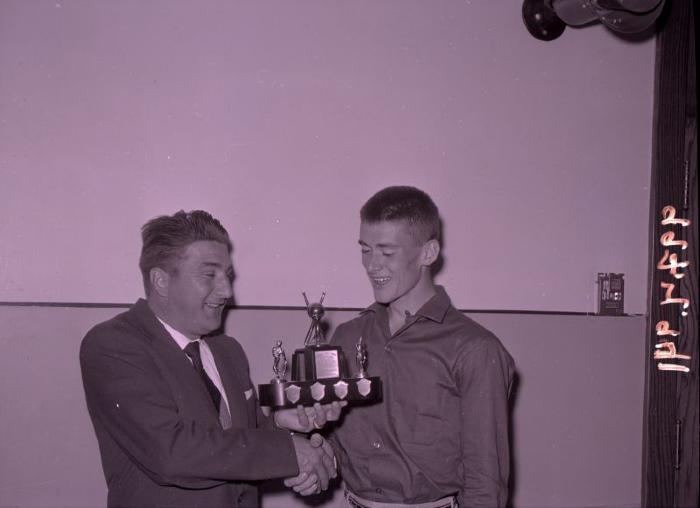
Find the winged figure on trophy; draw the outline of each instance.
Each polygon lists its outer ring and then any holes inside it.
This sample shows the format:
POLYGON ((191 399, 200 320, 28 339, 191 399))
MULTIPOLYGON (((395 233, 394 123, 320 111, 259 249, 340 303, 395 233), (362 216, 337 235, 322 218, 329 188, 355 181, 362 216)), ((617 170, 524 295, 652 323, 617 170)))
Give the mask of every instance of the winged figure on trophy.
POLYGON ((311 319, 311 323, 305 338, 304 345, 307 346, 311 345, 318 346, 325 342, 323 329, 321 321, 325 313, 325 309, 322 305, 325 297, 326 292, 323 292, 319 302, 310 304, 305 292, 302 292, 306 305, 307 313, 311 319))

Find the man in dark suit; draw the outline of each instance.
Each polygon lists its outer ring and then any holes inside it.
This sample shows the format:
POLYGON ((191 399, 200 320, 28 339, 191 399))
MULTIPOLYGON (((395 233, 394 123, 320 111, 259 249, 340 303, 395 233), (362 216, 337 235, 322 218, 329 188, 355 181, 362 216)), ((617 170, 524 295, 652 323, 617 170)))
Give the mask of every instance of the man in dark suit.
MULTIPOLYGON (((259 410, 245 355, 238 341, 215 331, 220 330, 224 308, 232 296, 231 240, 221 223, 204 211, 182 212, 155 218, 142 227, 143 244, 140 262, 146 293, 130 310, 92 328, 83 340, 79 354, 88 409, 95 428, 107 483, 109 507, 246 507, 259 505, 256 481, 275 478, 288 478, 284 482, 302 495, 325 489, 335 473, 331 448, 272 426, 259 410)), ((338 413, 318 411, 314 426, 321 427, 325 419, 337 419, 338 413)))

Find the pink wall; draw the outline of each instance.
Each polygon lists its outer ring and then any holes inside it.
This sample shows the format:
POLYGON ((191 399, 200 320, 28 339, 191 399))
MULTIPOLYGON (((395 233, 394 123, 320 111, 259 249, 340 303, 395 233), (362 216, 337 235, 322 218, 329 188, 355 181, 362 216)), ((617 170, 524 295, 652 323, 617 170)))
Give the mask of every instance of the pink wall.
POLYGON ((520 1, 399 0, 339 2, 320 0, 251 2, 3 0, 0 9, 0 301, 131 302, 142 293, 136 266, 139 246, 138 228, 149 217, 182 209, 205 208, 221 218, 233 234, 237 273, 236 297, 241 304, 301 305, 299 292, 328 290, 328 305, 359 307, 371 299, 359 266, 357 208, 371 193, 388 184, 407 183, 422 186, 436 198, 446 221, 446 266, 440 277, 460 308, 594 311, 594 277, 600 270, 626 273, 628 313, 645 313, 654 42, 626 43, 599 26, 567 31, 559 40, 545 44, 532 38, 521 23, 520 1))

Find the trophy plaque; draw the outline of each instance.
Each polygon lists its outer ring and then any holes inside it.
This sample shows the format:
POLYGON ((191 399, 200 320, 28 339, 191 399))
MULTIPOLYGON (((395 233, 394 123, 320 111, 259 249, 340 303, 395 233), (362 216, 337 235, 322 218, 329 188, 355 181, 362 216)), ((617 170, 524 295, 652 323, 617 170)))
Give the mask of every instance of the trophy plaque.
POLYGON ((351 404, 374 402, 380 401, 382 394, 381 380, 377 377, 369 377, 366 372, 367 354, 365 345, 361 336, 356 344, 356 361, 358 365, 358 374, 354 377, 348 377, 345 357, 340 347, 326 344, 321 321, 325 312, 322 304, 325 297, 324 291, 319 302, 310 304, 305 294, 303 293, 306 304, 307 313, 311 319, 311 324, 307 332, 303 348, 295 350, 292 359, 291 381, 286 380, 287 359, 280 339, 272 349, 274 377, 270 383, 259 385, 260 405, 276 409, 296 407, 297 405, 310 406, 317 402, 323 404, 344 400, 351 404))

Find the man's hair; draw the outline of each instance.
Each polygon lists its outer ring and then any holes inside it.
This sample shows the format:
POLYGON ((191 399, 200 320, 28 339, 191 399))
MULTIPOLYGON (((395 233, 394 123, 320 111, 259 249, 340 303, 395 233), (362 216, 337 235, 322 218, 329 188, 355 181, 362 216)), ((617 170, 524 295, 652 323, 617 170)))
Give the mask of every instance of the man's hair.
POLYGON ((417 188, 409 186, 393 186, 382 189, 372 196, 362 207, 360 213, 361 221, 367 223, 376 223, 384 221, 404 221, 409 227, 411 235, 420 243, 424 243, 430 240, 440 240, 440 220, 438 208, 428 194, 417 188))
POLYGON ((207 212, 199 210, 187 212, 181 210, 171 216, 163 215, 150 220, 141 228, 142 240, 142 247, 139 264, 143 279, 146 295, 150 293, 150 269, 158 267, 170 273, 174 271, 177 262, 182 256, 187 246, 198 241, 213 241, 221 243, 227 246, 229 254, 232 250, 232 244, 228 233, 218 220, 207 212))

